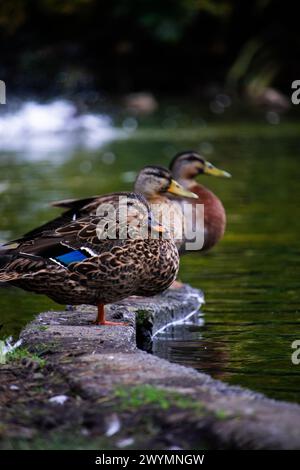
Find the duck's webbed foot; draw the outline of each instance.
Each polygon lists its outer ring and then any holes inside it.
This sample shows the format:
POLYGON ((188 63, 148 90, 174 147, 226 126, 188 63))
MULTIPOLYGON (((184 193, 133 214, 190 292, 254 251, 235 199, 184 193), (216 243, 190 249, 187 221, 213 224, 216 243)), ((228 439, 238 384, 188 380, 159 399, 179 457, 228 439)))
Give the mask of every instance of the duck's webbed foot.
POLYGON ((104 322, 96 323, 97 325, 112 326, 129 326, 129 324, 124 322, 122 323, 123 322, 118 322, 108 321, 104 320, 104 322))

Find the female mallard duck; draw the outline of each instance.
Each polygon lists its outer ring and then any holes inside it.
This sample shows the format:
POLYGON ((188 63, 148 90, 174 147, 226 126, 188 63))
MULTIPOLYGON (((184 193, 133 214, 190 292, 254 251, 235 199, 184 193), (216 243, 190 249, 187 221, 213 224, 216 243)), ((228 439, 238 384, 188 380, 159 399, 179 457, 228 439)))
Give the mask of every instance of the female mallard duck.
MULTIPOLYGON (((98 306, 97 324, 106 325, 119 324, 105 321, 104 305, 120 300, 132 295, 152 296, 168 288, 176 277, 179 265, 178 251, 173 240, 160 237, 150 237, 150 232, 163 232, 164 228, 155 222, 145 198, 135 193, 122 193, 127 196, 126 202, 127 216, 125 221, 121 218, 120 210, 116 212, 116 231, 113 239, 102 237, 107 218, 100 215, 82 217, 59 227, 41 232, 35 237, 22 239, 7 245, 0 250, 0 282, 6 282, 29 291, 45 294, 58 303, 75 305, 86 304, 98 306), (146 228, 147 238, 141 237, 139 230, 143 223, 146 228), (128 236, 124 239, 124 227, 128 236)), ((103 197, 105 212, 108 203, 115 207, 119 205, 119 196, 113 195, 103 197)), ((98 206, 102 202, 98 197, 98 206)))
MULTIPOLYGON (((198 201, 189 201, 195 206, 197 202, 204 205, 204 244, 200 251, 205 251, 211 248, 223 237, 226 225, 226 214, 222 203, 218 197, 211 191, 202 185, 198 184, 195 179, 199 174, 204 174, 227 178, 232 176, 228 172, 219 169, 215 167, 196 152, 192 151, 186 151, 177 154, 171 162, 169 167, 174 178, 185 188, 198 196, 198 201)), ((180 251, 184 252, 183 244, 180 251)))
MULTIPOLYGON (((182 229, 182 208, 178 202, 183 198, 198 198, 197 195, 186 189, 173 179, 171 173, 168 169, 158 166, 145 166, 138 174, 134 186, 134 191, 143 195, 151 205, 151 209, 154 213, 154 217, 159 221, 164 221, 163 225, 167 224, 169 220, 170 212, 174 212, 174 218, 171 217, 171 222, 168 227, 172 238, 179 239, 178 246, 182 241, 181 233, 182 229), (170 200, 167 195, 176 196, 177 200, 170 200)), ((23 238, 28 238, 35 237, 46 230, 57 228, 70 221, 84 216, 97 214, 98 206, 110 199, 111 194, 98 196, 81 199, 70 199, 59 201, 52 203, 53 206, 62 208, 67 210, 62 215, 51 221, 27 233, 23 238)), ((120 192, 118 193, 111 193, 117 197, 126 193, 120 192)))
POLYGON ((156 166, 147 166, 140 171, 136 179, 134 187, 135 191, 143 193, 150 205, 156 219, 160 221, 163 225, 168 227, 168 231, 170 235, 175 241, 178 248, 183 244, 184 236, 184 218, 181 203, 186 198, 199 199, 196 194, 186 189, 173 178, 171 172, 164 167, 156 166))

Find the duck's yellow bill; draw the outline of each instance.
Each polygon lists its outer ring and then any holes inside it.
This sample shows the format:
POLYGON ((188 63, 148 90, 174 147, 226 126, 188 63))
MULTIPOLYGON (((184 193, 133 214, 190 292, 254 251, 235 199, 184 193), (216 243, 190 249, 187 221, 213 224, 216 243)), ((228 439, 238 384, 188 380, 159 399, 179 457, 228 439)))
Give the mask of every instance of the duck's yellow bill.
POLYGON ((171 182, 171 183, 167 191, 168 192, 175 195, 183 197, 192 198, 197 198, 198 200, 198 195, 192 192, 187 190, 176 181, 172 179, 171 182))
POLYGON ((224 170, 219 169, 208 162, 207 161, 203 171, 204 173, 205 174, 213 176, 220 177, 230 178, 231 176, 231 174, 224 170))

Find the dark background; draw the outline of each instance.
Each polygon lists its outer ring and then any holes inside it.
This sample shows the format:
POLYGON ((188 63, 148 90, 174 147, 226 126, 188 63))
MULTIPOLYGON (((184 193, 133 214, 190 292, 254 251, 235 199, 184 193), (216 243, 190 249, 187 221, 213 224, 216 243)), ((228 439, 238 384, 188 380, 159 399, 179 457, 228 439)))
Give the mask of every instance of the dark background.
POLYGON ((300 78, 300 56, 299 16, 296 8, 297 2, 277 0, 238 1, 230 0, 39 0, 2 0, 0 7, 0 77, 13 92, 50 95, 78 93, 83 90, 101 90, 105 92, 119 94, 144 90, 162 94, 185 95, 196 94, 204 96, 219 88, 239 94, 247 93, 258 94, 264 89, 271 86, 290 96, 291 81, 300 78))

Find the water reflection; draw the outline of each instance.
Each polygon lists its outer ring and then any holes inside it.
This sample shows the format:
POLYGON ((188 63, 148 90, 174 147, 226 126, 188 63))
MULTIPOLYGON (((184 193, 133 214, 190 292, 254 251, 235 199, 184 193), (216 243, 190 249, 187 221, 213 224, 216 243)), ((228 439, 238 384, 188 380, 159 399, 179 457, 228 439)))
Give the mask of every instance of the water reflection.
POLYGON ((111 118, 106 115, 91 113, 79 113, 75 105, 67 100, 57 100, 50 103, 43 104, 32 101, 25 102, 16 109, 9 110, 0 116, 0 150, 21 152, 22 156, 34 160, 39 160, 51 157, 60 160, 79 147, 90 149, 97 149, 104 143, 117 137, 121 133, 113 127, 111 118))

